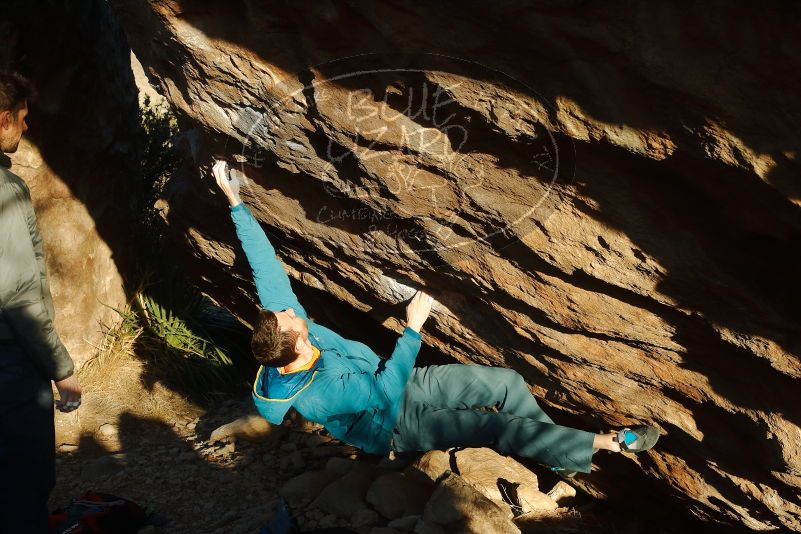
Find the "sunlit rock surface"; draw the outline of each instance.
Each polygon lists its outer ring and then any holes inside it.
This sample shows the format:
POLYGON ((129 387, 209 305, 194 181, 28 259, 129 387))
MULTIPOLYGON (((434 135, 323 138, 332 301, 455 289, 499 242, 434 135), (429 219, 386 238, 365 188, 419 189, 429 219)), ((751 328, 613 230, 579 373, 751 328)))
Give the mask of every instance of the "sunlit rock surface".
POLYGON ((655 451, 635 459, 609 455, 597 458, 601 469, 581 482, 589 492, 654 513, 679 513, 759 529, 801 529, 801 409, 798 403, 801 301, 801 190, 797 157, 801 116, 796 6, 765 7, 725 3, 689 6, 613 3, 551 2, 534 8, 520 2, 475 6, 458 3, 318 3, 307 5, 171 0, 112 0, 147 75, 173 105, 186 133, 183 141, 200 169, 170 183, 164 212, 176 244, 207 291, 247 318, 256 297, 224 207, 207 171, 213 154, 237 157, 249 179, 243 197, 265 227, 297 285, 321 289, 400 332, 403 300, 415 286, 428 288, 440 303, 426 329, 426 342, 461 361, 512 367, 522 373, 558 420, 598 431, 648 420, 665 433, 655 451))

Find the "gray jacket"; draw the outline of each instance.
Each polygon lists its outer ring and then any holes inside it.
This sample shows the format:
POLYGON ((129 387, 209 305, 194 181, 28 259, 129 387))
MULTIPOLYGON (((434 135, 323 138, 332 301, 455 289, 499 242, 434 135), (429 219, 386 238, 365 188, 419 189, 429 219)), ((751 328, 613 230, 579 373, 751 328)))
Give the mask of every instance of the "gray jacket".
POLYGON ((21 178, 10 172, 0 160, 0 340, 14 339, 32 360, 46 379, 59 380, 69 377, 73 372, 73 362, 54 328, 55 314, 47 277, 44 253, 28 188, 21 178))

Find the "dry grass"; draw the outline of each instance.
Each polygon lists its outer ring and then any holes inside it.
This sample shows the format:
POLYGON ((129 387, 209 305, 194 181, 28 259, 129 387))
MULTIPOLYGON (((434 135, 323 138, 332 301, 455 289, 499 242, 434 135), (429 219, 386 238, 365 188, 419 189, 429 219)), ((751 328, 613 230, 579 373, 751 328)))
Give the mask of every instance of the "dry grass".
POLYGON ((82 408, 69 414, 57 413, 57 444, 77 444, 82 436, 91 435, 108 450, 118 449, 119 445, 111 434, 102 436, 97 434, 99 428, 106 423, 116 426, 122 414, 129 414, 141 419, 156 420, 171 426, 177 423, 185 423, 198 417, 202 411, 197 405, 158 382, 149 387, 142 380, 147 364, 136 356, 135 349, 138 337, 142 334, 142 329, 126 321, 124 315, 121 323, 107 330, 96 357, 86 362, 77 373, 83 389, 82 408))

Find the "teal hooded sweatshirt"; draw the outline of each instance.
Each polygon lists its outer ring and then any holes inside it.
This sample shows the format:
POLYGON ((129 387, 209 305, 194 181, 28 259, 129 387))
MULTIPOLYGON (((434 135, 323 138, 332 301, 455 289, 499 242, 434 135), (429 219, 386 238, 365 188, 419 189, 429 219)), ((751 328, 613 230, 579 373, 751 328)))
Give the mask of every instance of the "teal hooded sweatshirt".
POLYGON ((399 338, 391 357, 383 360, 365 344, 344 338, 331 330, 310 320, 291 288, 290 281, 263 230, 244 203, 230 209, 237 234, 252 270, 259 299, 263 308, 272 311, 281 311, 291 308, 308 322, 310 341, 322 354, 310 370, 282 375, 275 368, 261 367, 255 380, 252 395, 258 412, 273 424, 280 424, 288 410, 293 407, 305 418, 323 425, 332 436, 372 454, 386 454, 390 449, 390 443, 397 418, 399 406, 421 345, 421 335, 407 326, 399 338))

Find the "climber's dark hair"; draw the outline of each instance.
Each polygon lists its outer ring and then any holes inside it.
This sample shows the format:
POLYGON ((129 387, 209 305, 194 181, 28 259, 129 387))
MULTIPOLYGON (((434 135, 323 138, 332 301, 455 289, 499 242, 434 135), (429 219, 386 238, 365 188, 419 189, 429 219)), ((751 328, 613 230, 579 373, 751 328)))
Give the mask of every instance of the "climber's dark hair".
POLYGON ((17 112, 25 106, 27 102, 34 96, 34 91, 33 86, 28 79, 16 73, 10 73, 0 72, 0 112, 5 111, 11 111, 15 117, 17 112))
POLYGON ((251 349, 255 359, 265 366, 270 367, 283 367, 294 361, 298 357, 294 350, 299 333, 292 331, 280 332, 275 313, 262 309, 256 320, 251 341, 251 349))

